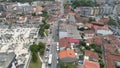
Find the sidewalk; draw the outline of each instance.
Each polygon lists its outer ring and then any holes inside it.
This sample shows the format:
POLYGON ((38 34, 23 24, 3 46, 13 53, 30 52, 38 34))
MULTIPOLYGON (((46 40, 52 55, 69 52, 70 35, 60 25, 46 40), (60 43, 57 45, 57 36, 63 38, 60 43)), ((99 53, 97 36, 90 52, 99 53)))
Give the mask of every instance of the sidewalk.
POLYGON ((39 51, 38 54, 39 58, 42 63, 42 68, 45 68, 45 62, 44 64, 43 60, 39 54, 39 51))

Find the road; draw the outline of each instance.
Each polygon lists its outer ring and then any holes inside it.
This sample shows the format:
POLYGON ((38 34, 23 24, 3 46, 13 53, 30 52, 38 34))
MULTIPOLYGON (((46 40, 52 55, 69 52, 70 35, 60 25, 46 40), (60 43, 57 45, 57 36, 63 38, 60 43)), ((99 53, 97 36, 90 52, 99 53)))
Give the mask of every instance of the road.
POLYGON ((50 28, 52 31, 52 33, 48 35, 48 38, 47 36, 45 40, 44 38, 44 42, 46 42, 47 40, 46 47, 43 60, 43 65, 45 65, 41 67, 46 68, 58 68, 58 62, 57 64, 58 60, 57 58, 58 56, 57 45, 56 47, 58 40, 59 42, 59 37, 58 24, 60 20, 64 13, 63 1, 61 0, 61 13, 58 18, 57 20, 54 24, 50 26, 50 28), (52 62, 50 66, 48 64, 48 59, 50 58, 48 58, 51 53, 52 55, 52 62), (49 50, 50 51, 46 51, 47 47, 49 50), (50 44, 50 46, 47 45, 50 44), (46 57, 47 57, 47 58, 46 59, 46 57))

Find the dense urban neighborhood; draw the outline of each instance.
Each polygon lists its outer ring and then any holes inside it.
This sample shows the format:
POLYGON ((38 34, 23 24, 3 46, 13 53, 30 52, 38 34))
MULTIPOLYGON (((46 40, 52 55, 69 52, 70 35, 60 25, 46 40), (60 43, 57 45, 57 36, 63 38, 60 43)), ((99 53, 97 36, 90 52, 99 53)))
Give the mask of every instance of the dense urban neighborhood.
POLYGON ((120 0, 0 0, 0 68, 120 68, 120 0))

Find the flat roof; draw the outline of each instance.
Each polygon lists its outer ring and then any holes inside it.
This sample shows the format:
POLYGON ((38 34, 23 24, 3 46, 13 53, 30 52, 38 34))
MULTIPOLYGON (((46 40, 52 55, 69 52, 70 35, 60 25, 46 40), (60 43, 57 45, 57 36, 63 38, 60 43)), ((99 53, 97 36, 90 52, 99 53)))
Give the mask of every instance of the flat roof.
POLYGON ((13 52, 9 53, 3 52, 5 53, 0 53, 0 68, 8 68, 9 65, 15 57, 15 53, 13 52))

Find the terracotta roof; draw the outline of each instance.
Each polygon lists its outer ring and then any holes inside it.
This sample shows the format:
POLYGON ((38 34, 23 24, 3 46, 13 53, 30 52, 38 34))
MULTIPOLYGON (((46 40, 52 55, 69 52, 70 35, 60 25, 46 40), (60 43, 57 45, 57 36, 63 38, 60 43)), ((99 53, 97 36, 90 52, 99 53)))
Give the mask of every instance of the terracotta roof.
POLYGON ((62 37, 59 41, 59 46, 62 47, 69 47, 70 48, 69 38, 67 37, 63 38, 62 37))
POLYGON ((83 32, 86 34, 94 34, 95 32, 91 30, 84 30, 83 32))
POLYGON ((101 26, 95 25, 93 25, 93 28, 95 31, 99 29, 108 30, 109 30, 108 25, 101 26))
POLYGON ((59 57, 60 59, 69 57, 74 58, 76 57, 75 52, 72 50, 64 50, 66 51, 62 51, 59 53, 59 57))
POLYGON ((90 51, 86 50, 85 51, 85 56, 89 56, 87 57, 94 59, 98 59, 99 57, 97 53, 95 52, 90 51))
POLYGON ((69 42, 72 43, 79 43, 79 39, 73 38, 69 38, 69 42))
POLYGON ((113 53, 116 51, 115 45, 111 44, 104 44, 104 46, 105 50, 113 53))
POLYGON ((96 62, 85 60, 84 63, 84 68, 100 68, 100 67, 98 62, 96 62))
POLYGON ((99 25, 104 25, 104 22, 92 22, 92 24, 99 25))
POLYGON ((102 37, 98 36, 94 36, 93 39, 93 43, 98 45, 102 45, 103 44, 103 40, 104 40, 102 37))
POLYGON ((109 18, 102 18, 101 17, 100 22, 104 22, 102 23, 107 24, 109 22, 109 18))
POLYGON ((116 68, 115 63, 115 61, 120 61, 120 55, 114 55, 108 52, 106 54, 106 59, 104 60, 107 60, 107 68, 116 68))

